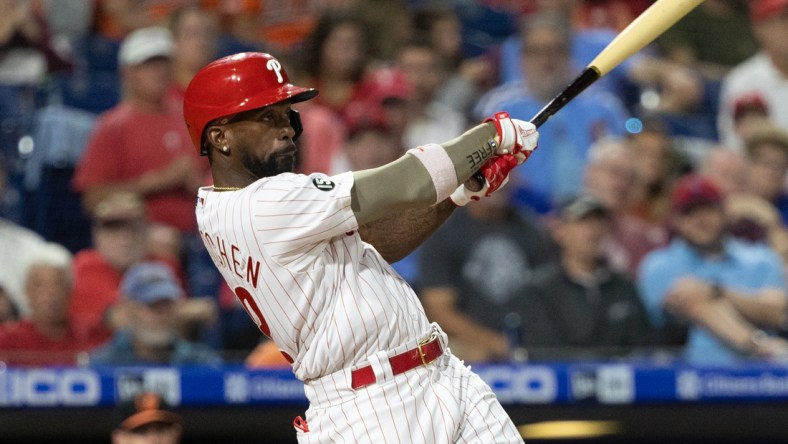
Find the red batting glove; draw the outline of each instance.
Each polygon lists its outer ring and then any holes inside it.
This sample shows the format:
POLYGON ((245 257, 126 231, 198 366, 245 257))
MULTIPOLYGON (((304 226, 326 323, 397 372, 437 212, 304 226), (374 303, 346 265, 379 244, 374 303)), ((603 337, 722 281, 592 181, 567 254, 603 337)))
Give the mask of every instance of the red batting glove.
POLYGON ((484 177, 484 184, 480 190, 476 191, 469 190, 464 184, 460 185, 450 197, 453 203, 458 206, 463 206, 472 200, 477 201, 483 197, 487 197, 505 185, 508 181, 510 171, 523 162, 519 160, 522 157, 523 161, 527 156, 508 155, 495 156, 486 161, 478 173, 484 177))
POLYGON ((529 122, 517 119, 512 119, 507 112, 498 112, 494 116, 486 118, 483 122, 493 122, 496 128, 498 139, 498 147, 495 152, 500 155, 507 154, 511 154, 526 153, 526 158, 519 163, 524 162, 533 150, 537 148, 539 135, 535 126, 529 122))

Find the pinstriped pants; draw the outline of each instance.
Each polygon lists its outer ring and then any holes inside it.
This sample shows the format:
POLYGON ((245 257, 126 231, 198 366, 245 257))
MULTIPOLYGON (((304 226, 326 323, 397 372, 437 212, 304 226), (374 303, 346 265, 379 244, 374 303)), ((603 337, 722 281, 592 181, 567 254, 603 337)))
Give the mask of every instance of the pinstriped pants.
POLYGON ((354 390, 350 386, 350 370, 346 369, 306 383, 305 391, 311 405, 306 414, 309 432, 296 429, 299 444, 336 443, 403 443, 476 443, 480 444, 501 443, 522 443, 523 439, 487 384, 460 361, 448 352, 427 367, 419 367, 392 377, 385 354, 370 360, 379 382, 354 390))

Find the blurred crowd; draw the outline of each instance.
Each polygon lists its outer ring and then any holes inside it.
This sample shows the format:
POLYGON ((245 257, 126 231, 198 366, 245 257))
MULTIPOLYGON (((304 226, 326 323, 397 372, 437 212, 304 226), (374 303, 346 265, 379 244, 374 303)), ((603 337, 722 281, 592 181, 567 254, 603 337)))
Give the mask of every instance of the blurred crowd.
MULTIPOLYGON (((528 120, 562 90, 618 33, 653 2, 641 0, 0 0, 0 187, 0 360, 12 365, 222 364, 243 362, 252 367, 288 365, 274 343, 264 337, 214 268, 195 227, 194 206, 196 188, 211 183, 207 162, 194 151, 181 113, 185 88, 198 69, 219 57, 245 51, 269 51, 285 65, 293 83, 320 89, 317 99, 298 105, 305 132, 299 140, 299 172, 337 173, 376 167, 398 158, 410 147, 449 140, 498 110, 528 120)), ((752 359, 788 362, 788 0, 707 0, 652 44, 598 81, 540 127, 540 148, 499 193, 459 209, 419 250, 392 266, 417 290, 428 316, 449 334, 453 353, 470 362, 599 359, 685 360, 696 364, 724 364, 752 359)))

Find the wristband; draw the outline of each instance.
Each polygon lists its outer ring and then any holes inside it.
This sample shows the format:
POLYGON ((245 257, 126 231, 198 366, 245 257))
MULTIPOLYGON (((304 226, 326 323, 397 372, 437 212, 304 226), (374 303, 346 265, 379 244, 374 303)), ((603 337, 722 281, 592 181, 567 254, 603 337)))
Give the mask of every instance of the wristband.
POLYGON ((463 184, 461 185, 451 194, 450 199, 454 205, 458 207, 467 205, 470 201, 477 201, 484 197, 487 192, 489 185, 485 179, 483 186, 479 191, 471 191, 463 184))
POLYGON ((436 192, 436 203, 439 203, 451 195, 455 190, 458 184, 457 175, 453 162, 444 148, 438 144, 430 144, 411 149, 406 152, 413 156, 423 164, 430 176, 436 192))

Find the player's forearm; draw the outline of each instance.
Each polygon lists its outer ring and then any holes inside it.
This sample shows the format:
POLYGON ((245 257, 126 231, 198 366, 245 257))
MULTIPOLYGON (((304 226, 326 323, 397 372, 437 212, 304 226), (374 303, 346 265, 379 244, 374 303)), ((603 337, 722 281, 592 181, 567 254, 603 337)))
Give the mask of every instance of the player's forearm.
POLYGON ((403 259, 425 241, 452 213, 456 207, 448 199, 436 205, 420 208, 413 208, 386 216, 369 223, 359 228, 359 233, 364 241, 374 246, 387 262, 392 263, 403 259))
MULTIPOLYGON (((438 194, 433 177, 423 162, 411 154, 407 154, 396 161, 378 168, 356 172, 352 198, 353 210, 360 225, 364 225, 381 217, 411 208, 425 207, 436 203, 438 194)), ((443 170, 441 178, 450 182, 451 192, 480 168, 483 163, 494 154, 489 142, 497 135, 494 124, 486 123, 477 126, 457 138, 442 144, 453 167, 453 171, 443 170)))

